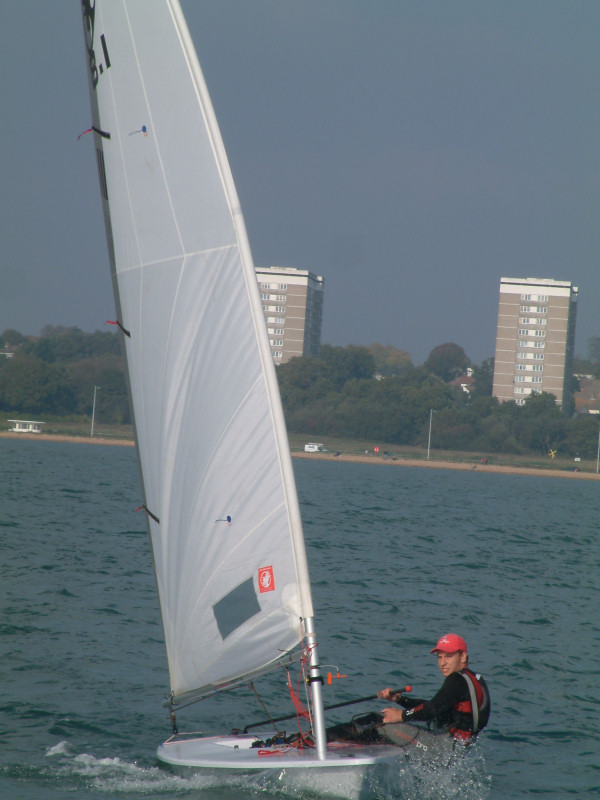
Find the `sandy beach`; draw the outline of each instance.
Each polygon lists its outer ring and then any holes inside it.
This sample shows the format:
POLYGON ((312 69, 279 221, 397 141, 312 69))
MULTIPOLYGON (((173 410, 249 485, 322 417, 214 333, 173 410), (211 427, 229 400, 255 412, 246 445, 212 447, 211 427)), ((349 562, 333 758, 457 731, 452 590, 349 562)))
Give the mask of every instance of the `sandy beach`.
POLYGON ((481 472, 554 477, 590 480, 599 480, 600 476, 594 473, 571 470, 549 469, 536 469, 536 468, 487 464, 475 461, 467 461, 461 462, 432 459, 428 460, 403 458, 399 456, 395 459, 372 455, 359 455, 343 454, 336 456, 330 453, 315 453, 293 452, 291 457, 300 458, 328 460, 396 466, 406 466, 439 469, 446 469, 481 472))
MULTIPOLYGON (((310 453, 295 451, 291 453, 292 458, 360 463, 388 466, 405 466, 434 469, 445 469, 494 473, 552 477, 585 480, 600 480, 600 476, 595 473, 564 469, 546 469, 481 463, 475 460, 453 461, 434 458, 429 460, 404 458, 400 456, 393 458, 371 454, 341 454, 337 456, 332 453, 310 453)), ((0 438, 21 439, 56 442, 65 442, 85 444, 134 447, 134 440, 96 436, 94 437, 44 434, 15 433, 6 431, 0 433, 0 438)))
POLYGON ((111 445, 122 446, 129 446, 133 447, 135 444, 133 440, 106 437, 74 436, 65 435, 16 433, 8 431, 0 432, 0 438, 23 439, 42 441, 78 443, 85 444, 111 445))

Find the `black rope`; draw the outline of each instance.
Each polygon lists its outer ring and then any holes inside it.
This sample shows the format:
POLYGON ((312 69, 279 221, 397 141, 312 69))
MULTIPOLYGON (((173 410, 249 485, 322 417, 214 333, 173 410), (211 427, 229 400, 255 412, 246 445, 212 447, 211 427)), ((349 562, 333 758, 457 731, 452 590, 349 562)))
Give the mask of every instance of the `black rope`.
POLYGON ((117 321, 107 321, 107 324, 115 325, 119 327, 120 329, 124 334, 125 335, 130 338, 131 336, 131 332, 125 328, 119 320, 115 320, 117 321))
MULTIPOLYGON (((279 719, 273 719, 269 711, 256 690, 253 682, 251 681, 249 685, 256 697, 259 703, 268 717, 268 720, 272 725, 277 734, 282 735, 275 724, 279 719)), ((243 733, 247 733, 247 728, 245 728, 243 733)))
POLYGON ((154 514, 149 510, 145 504, 143 504, 137 508, 136 511, 142 510, 142 509, 158 524, 160 523, 160 519, 154 514))
POLYGON ((93 125, 92 124, 91 129, 93 131, 104 138, 110 140, 112 135, 108 132, 102 130, 93 125))

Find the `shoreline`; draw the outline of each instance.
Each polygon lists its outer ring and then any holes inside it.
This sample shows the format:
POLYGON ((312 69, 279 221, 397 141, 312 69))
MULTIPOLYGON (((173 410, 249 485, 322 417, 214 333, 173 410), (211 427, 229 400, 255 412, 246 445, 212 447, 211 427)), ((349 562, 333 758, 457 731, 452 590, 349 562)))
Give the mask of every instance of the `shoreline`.
POLYGON ((22 439, 38 441, 64 442, 100 445, 135 446, 134 439, 125 439, 96 436, 95 437, 60 434, 51 434, 19 433, 8 431, 1 431, 0 438, 13 439, 22 439))
POLYGON ((600 476, 595 473, 561 469, 552 469, 491 464, 485 464, 474 461, 467 461, 461 462, 442 459, 438 460, 432 459, 428 460, 405 458, 398 456, 394 459, 377 456, 344 454, 337 456, 327 453, 315 453, 293 452, 291 457, 313 459, 399 466, 405 466, 434 469, 446 469, 484 473, 508 474, 590 480, 600 480, 600 476))
MULTIPOLYGON (((490 464, 485 464, 474 461, 455 461, 440 459, 429 460, 399 457, 391 458, 382 456, 355 454, 341 454, 337 457, 331 453, 309 453, 293 450, 290 457, 302 459, 396 466, 403 466, 436 469, 446 469, 484 473, 508 474, 589 480, 600 480, 600 476, 596 473, 562 469, 551 469, 490 464)), ((9 439, 18 439, 112 446, 122 446, 133 447, 136 443, 131 439, 121 439, 117 438, 76 436, 61 434, 32 434, 4 431, 0 433, 0 438, 9 439)))

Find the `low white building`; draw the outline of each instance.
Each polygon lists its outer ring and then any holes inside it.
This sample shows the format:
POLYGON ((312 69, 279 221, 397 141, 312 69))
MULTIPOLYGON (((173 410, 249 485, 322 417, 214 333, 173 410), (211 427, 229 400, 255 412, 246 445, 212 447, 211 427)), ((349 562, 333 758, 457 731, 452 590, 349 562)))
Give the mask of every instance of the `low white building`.
POLYGON ((37 421, 15 420, 6 420, 10 423, 13 423, 13 427, 9 429, 11 432, 26 433, 42 433, 42 426, 47 423, 37 421))

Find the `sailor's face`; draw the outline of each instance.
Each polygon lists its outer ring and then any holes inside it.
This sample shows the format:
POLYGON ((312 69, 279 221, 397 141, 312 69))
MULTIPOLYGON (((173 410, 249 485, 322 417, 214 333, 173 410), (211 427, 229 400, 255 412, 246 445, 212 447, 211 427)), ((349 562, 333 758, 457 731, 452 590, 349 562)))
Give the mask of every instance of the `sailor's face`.
POLYGON ((466 654, 459 651, 453 653, 449 653, 438 651, 437 656, 439 669, 445 677, 464 668, 467 662, 467 658, 466 654))

